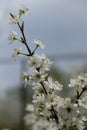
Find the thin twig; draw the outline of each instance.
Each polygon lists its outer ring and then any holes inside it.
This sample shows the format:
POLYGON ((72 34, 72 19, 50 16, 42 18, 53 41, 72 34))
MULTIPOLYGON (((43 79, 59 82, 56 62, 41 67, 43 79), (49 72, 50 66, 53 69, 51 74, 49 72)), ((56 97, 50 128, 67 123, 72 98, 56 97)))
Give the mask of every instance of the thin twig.
POLYGON ((29 53, 29 55, 33 56, 32 55, 32 53, 27 43, 26 38, 24 33, 24 29, 21 27, 19 23, 17 23, 18 26, 20 30, 23 37, 22 41, 23 39, 22 43, 23 42, 24 43, 29 53))
POLYGON ((78 101, 82 95, 87 89, 87 85, 84 87, 83 87, 81 92, 77 95, 76 102, 74 103, 78 103, 78 101))

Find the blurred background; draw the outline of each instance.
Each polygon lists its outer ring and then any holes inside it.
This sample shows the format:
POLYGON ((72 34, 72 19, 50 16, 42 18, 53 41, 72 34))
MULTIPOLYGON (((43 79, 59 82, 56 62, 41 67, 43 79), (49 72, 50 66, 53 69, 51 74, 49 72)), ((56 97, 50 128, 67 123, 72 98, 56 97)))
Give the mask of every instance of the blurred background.
POLYGON ((24 116, 24 108, 26 104, 26 102, 31 102, 32 96, 32 91, 30 87, 27 88, 28 91, 24 90, 23 85, 20 78, 21 73, 25 70, 26 70, 26 63, 25 59, 19 59, 15 61, 11 56, 15 47, 20 46, 20 43, 17 43, 9 44, 8 37, 11 31, 16 31, 19 33, 17 26, 9 24, 9 13, 11 12, 15 12, 16 14, 17 9, 21 7, 21 5, 26 5, 29 7, 30 11, 30 15, 25 17, 25 32, 27 39, 29 42, 31 48, 34 48, 33 47, 32 43, 33 39, 40 39, 46 46, 45 50, 41 50, 39 49, 37 53, 45 53, 53 62, 52 69, 51 67, 50 75, 55 79, 59 80, 64 86, 65 90, 63 94, 65 96, 69 94, 69 90, 67 94, 67 84, 69 83, 69 79, 74 77, 78 74, 82 72, 87 72, 87 1, 85 0, 63 0, 65 1, 59 0, 14 0, 16 1, 8 0, 0 0, 0 129, 5 128, 11 128, 14 130, 25 130, 22 117, 24 116))

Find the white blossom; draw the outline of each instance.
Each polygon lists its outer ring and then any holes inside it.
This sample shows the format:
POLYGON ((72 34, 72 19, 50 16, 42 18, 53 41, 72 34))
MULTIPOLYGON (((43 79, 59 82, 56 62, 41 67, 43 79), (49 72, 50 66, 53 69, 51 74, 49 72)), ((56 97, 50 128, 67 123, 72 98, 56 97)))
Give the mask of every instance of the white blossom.
POLYGON ((70 82, 69 87, 74 87, 72 88, 80 89, 81 88, 81 84, 78 79, 70 79, 70 82))
POLYGON ((85 127, 84 122, 82 120, 78 120, 78 123, 77 121, 76 125, 78 129, 79 130, 83 130, 85 127))
POLYGON ((22 78, 26 84, 29 80, 31 80, 31 76, 26 72, 23 72, 22 78))
POLYGON ((48 94, 46 98, 47 98, 46 108, 48 106, 54 105, 57 105, 58 101, 58 97, 59 99, 58 95, 57 95, 54 93, 50 94, 52 95, 48 94))
POLYGON ((28 67, 32 67, 39 68, 41 64, 41 59, 39 55, 33 55, 35 56, 30 56, 28 59, 28 64, 27 65, 28 67))
POLYGON ((51 121, 49 124, 49 127, 48 125, 47 130, 58 130, 58 128, 55 122, 51 121))
POLYGON ((39 40, 34 39, 33 43, 38 47, 42 48, 43 50, 45 47, 45 45, 39 40))
POLYGON ((46 130, 49 125, 49 124, 46 120, 42 119, 40 119, 37 121, 36 122, 33 126, 33 130, 46 130))
POLYGON ((41 87, 42 89, 42 85, 39 83, 34 82, 33 84, 32 82, 32 86, 35 91, 40 89, 41 87))
POLYGON ((44 102, 45 96, 46 95, 37 94, 39 95, 35 94, 33 96, 33 103, 37 103, 44 102))
POLYGON ((31 125, 35 123, 37 118, 38 117, 34 114, 30 113, 31 114, 27 114, 24 118, 25 122, 28 126, 29 123, 31 125))
POLYGON ((87 86, 87 74, 81 74, 75 79, 70 79, 70 82, 69 87, 72 87, 78 90, 80 90, 85 87, 86 84, 87 86))
POLYGON ((48 81, 44 81, 44 82, 46 85, 48 87, 53 90, 56 90, 61 91, 63 87, 63 85, 62 85, 57 81, 53 81, 52 77, 48 77, 48 81))
POLYGON ((48 74, 44 74, 43 72, 39 71, 36 70, 32 75, 32 79, 37 82, 39 82, 44 81, 48 74))
POLYGON ((79 106, 81 106, 86 109, 87 109, 87 96, 83 96, 85 97, 82 97, 82 99, 78 100, 79 106))
POLYGON ((18 23, 20 19, 18 14, 17 16, 11 13, 11 15, 10 13, 9 23, 16 24, 18 23))
POLYGON ((29 112, 33 112, 34 111, 34 107, 33 104, 27 104, 26 109, 25 110, 29 112))
POLYGON ((78 77, 79 82, 81 83, 81 87, 84 88, 87 84, 87 74, 85 74, 81 73, 78 77))
POLYGON ((43 53, 40 57, 42 61, 41 70, 44 71, 49 71, 50 69, 50 67, 53 62, 51 62, 43 53))
POLYGON ((19 16, 23 15, 27 15, 29 13, 29 9, 26 7, 24 6, 20 8, 19 11, 19 16))
POLYGON ((17 41, 17 33, 14 31, 13 30, 11 34, 10 34, 8 39, 12 42, 11 43, 15 41, 16 39, 17 41))
POLYGON ((21 54, 22 50, 22 48, 20 47, 18 47, 14 49, 14 54, 13 52, 12 57, 16 58, 17 56, 21 54))

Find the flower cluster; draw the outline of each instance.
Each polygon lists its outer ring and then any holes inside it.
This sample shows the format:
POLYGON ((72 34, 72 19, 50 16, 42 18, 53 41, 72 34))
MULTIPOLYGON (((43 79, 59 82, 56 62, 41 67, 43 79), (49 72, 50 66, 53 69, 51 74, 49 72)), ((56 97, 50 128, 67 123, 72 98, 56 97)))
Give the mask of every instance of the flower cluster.
POLYGON ((54 122, 50 122, 50 125, 48 121, 49 120, 46 120, 42 118, 41 118, 38 116, 33 112, 34 110, 34 108, 32 104, 28 104, 26 108, 26 110, 28 113, 25 117, 24 119, 26 123, 26 125, 32 126, 32 130, 44 130, 42 129, 47 130, 51 130, 52 129, 57 130, 56 123, 54 122))
POLYGON ((12 13, 10 13, 10 18, 9 19, 10 21, 9 22, 13 24, 16 24, 20 22, 22 17, 23 17, 23 16, 28 14, 29 10, 27 7, 24 6, 22 7, 18 10, 18 14, 16 15, 12 13))
POLYGON ((20 47, 15 49, 15 51, 14 56, 18 56, 19 54, 24 55, 27 57, 27 65, 28 71, 23 73, 22 79, 24 80, 25 84, 29 84, 32 88, 34 92, 33 97, 32 105, 27 105, 26 111, 28 111, 28 113, 25 117, 26 124, 33 125, 32 128, 34 130, 38 130, 36 129, 43 130, 52 130, 50 129, 57 130, 70 130, 71 127, 75 127, 79 130, 83 130, 85 127, 84 122, 87 121, 87 92, 86 94, 87 86, 87 74, 83 74, 79 75, 76 79, 72 79, 70 80, 70 84, 67 86, 72 89, 73 89, 74 94, 73 99, 70 97, 62 98, 64 97, 59 96, 60 91, 64 90, 63 89, 63 85, 61 85, 58 81, 54 81, 48 74, 48 71, 50 71, 50 67, 52 63, 44 54, 39 55, 35 53, 38 48, 40 48, 44 49, 44 44, 39 40, 34 40, 33 42, 35 46, 34 50, 32 51, 30 48, 30 47, 27 42, 24 31, 24 21, 22 21, 20 20, 22 16, 23 15, 28 13, 28 8, 19 9, 19 14, 20 15, 16 16, 11 13, 10 14, 11 18, 10 19, 11 23, 17 24, 21 32, 22 36, 21 35, 18 39, 17 33, 13 33, 10 36, 9 40, 13 41, 17 40, 24 44, 27 49, 28 53, 23 53, 21 48, 20 47))

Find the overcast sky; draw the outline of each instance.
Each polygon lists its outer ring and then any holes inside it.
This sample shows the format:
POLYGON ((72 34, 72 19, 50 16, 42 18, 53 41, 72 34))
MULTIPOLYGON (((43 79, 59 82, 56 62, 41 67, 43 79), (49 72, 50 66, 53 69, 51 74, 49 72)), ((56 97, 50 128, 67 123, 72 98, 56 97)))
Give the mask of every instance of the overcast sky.
POLYGON ((28 6, 30 10, 31 15, 27 18, 26 19, 26 27, 25 29, 28 37, 31 42, 34 38, 38 38, 45 42, 46 46, 47 46, 45 50, 47 54, 48 53, 52 53, 50 54, 59 53, 78 52, 87 52, 87 8, 87 4, 86 0, 50 0, 24 0, 26 2, 23 2, 23 0, 15 0, 16 1, 8 0, 1 0, 0 9, 1 9, 0 14, 0 39, 1 37, 0 48, 1 55, 3 58, 3 52, 5 48, 5 53, 4 55, 6 56, 10 54, 10 52, 9 48, 11 48, 11 46, 8 46, 8 42, 6 45, 7 40, 10 30, 12 30, 11 25, 10 27, 8 23, 9 13, 11 11, 16 12, 18 7, 21 7, 22 4, 24 4, 28 6))
MULTIPOLYGON (((45 48, 44 53, 49 54, 54 54, 77 53, 86 53, 87 51, 87 1, 85 0, 13 0, 0 0, 0 57, 10 57, 12 53, 14 46, 17 46, 17 44, 13 45, 9 45, 8 36, 10 32, 10 31, 17 30, 16 26, 9 25, 9 11, 16 12, 19 7, 23 4, 28 6, 30 10, 30 16, 26 17, 25 24, 25 31, 27 38, 29 41, 30 44, 33 39, 39 39, 43 41, 46 45, 46 50, 45 48)), ((10 85, 9 84, 10 77, 7 76, 5 77, 6 73, 5 75, 6 72, 4 67, 0 67, 0 78, 0 82, 3 82, 4 77, 6 80, 7 82, 3 83, 6 85, 10 85)), ((16 74, 13 76, 15 80, 12 83, 16 82, 15 81, 19 82, 18 81, 16 74)), ((8 73, 9 71, 11 76, 13 74, 10 71, 12 70, 8 69, 8 73)), ((19 70, 18 67, 12 68, 19 70)), ((43 51, 38 50, 41 52, 43 51)), ((68 64, 64 65, 67 66, 67 65, 68 64)), ((15 73, 17 73, 16 70, 15 73)))

